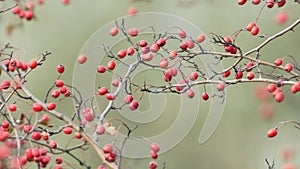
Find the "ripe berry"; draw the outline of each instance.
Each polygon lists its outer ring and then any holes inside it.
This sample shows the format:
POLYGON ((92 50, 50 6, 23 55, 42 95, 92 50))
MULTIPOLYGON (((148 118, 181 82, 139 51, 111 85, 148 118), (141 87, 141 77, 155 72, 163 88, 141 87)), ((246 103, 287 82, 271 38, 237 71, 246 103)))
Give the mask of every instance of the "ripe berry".
POLYGON ((33 17, 33 12, 31 10, 27 10, 26 12, 25 10, 25 17, 27 20, 31 20, 33 17))
POLYGON ((56 104, 52 102, 47 104, 47 109, 50 110, 54 110, 56 108, 56 104))
POLYGON ((185 31, 181 29, 182 30, 179 30, 178 34, 181 39, 187 38, 186 37, 186 32, 185 31))
POLYGON ((268 8, 272 8, 273 7, 275 3, 274 0, 266 0, 266 4, 268 8))
POLYGON ((137 109, 139 105, 138 101, 133 101, 129 104, 129 108, 132 110, 136 110, 137 109))
POLYGON ((135 50, 133 47, 129 47, 127 50, 127 54, 130 55, 130 56, 134 54, 135 50))
POLYGON ((49 143, 50 148, 55 149, 57 146, 57 142, 55 140, 51 140, 49 143))
POLYGON ((254 78, 255 74, 252 72, 248 72, 247 74, 247 78, 250 80, 252 80, 254 78))
POLYGON ((291 63, 287 63, 284 67, 284 70, 288 72, 291 72, 293 68, 293 65, 291 63))
POLYGON ((151 143, 150 146, 151 151, 155 153, 159 152, 160 150, 160 146, 156 143, 151 143))
POLYGON ((225 88, 225 87, 224 83, 219 83, 217 86, 217 90, 219 91, 223 91, 225 88))
POLYGON ((118 87, 121 80, 119 77, 117 78, 115 78, 112 83, 112 84, 114 87, 118 87))
POLYGON ((254 26, 255 26, 257 25, 253 22, 250 22, 247 26, 247 30, 250 31, 251 31, 254 26))
POLYGON ((238 70, 235 74, 235 78, 237 79, 241 79, 243 76, 243 72, 239 71, 238 70))
POLYGON ((190 75, 190 79, 191 81, 195 81, 198 77, 198 72, 192 72, 190 75))
POLYGON ((283 61, 282 62, 282 58, 277 58, 274 62, 274 63, 276 66, 280 66, 281 65, 283 61))
POLYGON ((77 59, 77 62, 81 64, 84 64, 87 60, 87 56, 85 54, 81 54, 77 59))
POLYGON ((157 163, 155 161, 151 161, 148 165, 149 169, 156 169, 157 167, 157 163))
POLYGON ((165 38, 161 38, 157 40, 156 43, 159 47, 161 47, 165 45, 166 43, 166 39, 165 38))
POLYGON ((256 35, 259 33, 259 27, 257 26, 253 26, 253 28, 251 30, 251 34, 255 36, 256 35))
POLYGON ((60 87, 64 86, 64 81, 60 79, 58 79, 57 81, 56 79, 55 85, 56 83, 56 87, 60 87))
POLYGON ((230 76, 231 73, 229 69, 228 71, 227 71, 223 73, 223 77, 226 77, 230 76))
POLYGON ((58 73, 63 73, 65 69, 64 65, 62 64, 58 65, 56 68, 58 73))
POLYGON ((130 104, 133 100, 133 96, 131 95, 127 95, 126 97, 125 95, 124 102, 126 104, 130 104))
POLYGON ((96 130, 96 134, 100 135, 104 134, 106 129, 105 128, 103 125, 101 125, 97 127, 96 130))
POLYGON ((5 129, 7 129, 9 126, 9 122, 8 121, 4 121, 1 123, 1 127, 5 129))
POLYGON ((139 29, 134 28, 130 28, 128 31, 128 35, 133 36, 137 36, 139 31, 137 30, 139 29))
POLYGON ((106 153, 111 153, 113 149, 113 148, 112 144, 108 144, 110 143, 106 144, 105 144, 103 148, 103 152, 106 153))
POLYGON ((18 6, 17 6, 13 8, 12 11, 14 14, 19 14, 21 12, 21 8, 18 6))
POLYGON ((134 7, 130 7, 128 10, 128 15, 132 16, 136 15, 137 11, 138 10, 134 7))
POLYGON ((118 34, 119 30, 117 27, 115 27, 111 29, 110 32, 111 37, 112 36, 116 36, 118 34))
POLYGON ((65 86, 61 86, 63 87, 59 87, 61 88, 59 89, 61 94, 65 94, 68 90, 65 86))
POLYGON ((145 40, 140 40, 138 43, 138 44, 140 47, 144 47, 148 45, 147 41, 145 40))
POLYGON ((168 60, 166 58, 162 58, 160 61, 159 66, 160 64, 160 67, 164 69, 165 68, 167 68, 168 64, 168 60))
POLYGON ((103 66, 101 65, 97 67, 97 72, 100 73, 104 73, 106 70, 107 69, 103 66))
POLYGON ((279 0, 281 1, 277 1, 278 8, 279 7, 281 7, 285 5, 286 1, 287 0, 279 0))
POLYGON ((283 92, 278 92, 275 96, 275 98, 274 96, 275 101, 280 102, 284 99, 284 95, 283 92))
POLYGON ((180 48, 184 51, 188 48, 188 43, 187 42, 183 42, 180 44, 180 48))
POLYGON ((277 87, 276 86, 275 84, 270 84, 267 86, 267 90, 271 93, 275 91, 277 87))
POLYGON ((286 12, 282 11, 281 11, 277 13, 275 17, 275 19, 278 24, 283 24, 287 22, 288 18, 288 14, 286 12))
POLYGON ((273 129, 275 128, 268 130, 267 134, 269 138, 270 137, 271 138, 276 136, 277 134, 277 129, 273 129))
POLYGON ((114 69, 116 65, 114 61, 112 60, 107 63, 107 67, 109 70, 113 70, 114 69))
POLYGON ((114 100, 115 98, 115 96, 113 94, 109 93, 107 93, 106 96, 107 100, 114 100))
POLYGON ((61 157, 57 157, 55 161, 57 165, 58 164, 60 164, 64 161, 63 160, 61 157))
POLYGON ((252 3, 256 5, 257 5, 262 1, 260 0, 252 0, 252 3))
POLYGON ((207 100, 209 99, 209 95, 207 93, 203 93, 202 95, 202 99, 206 101, 207 100))
POLYGON ((156 153, 151 153, 151 158, 153 159, 157 159, 158 158, 158 154, 156 153))
POLYGON ((91 111, 87 111, 84 115, 84 119, 89 122, 92 122, 94 119, 94 117, 91 111))
POLYGON ((171 51, 169 54, 169 58, 173 60, 174 59, 177 57, 177 51, 175 50, 171 51))
POLYGON ((66 5, 70 3, 70 0, 62 0, 62 3, 66 5))
POLYGON ((39 132, 33 132, 31 136, 32 138, 32 139, 36 140, 40 140, 41 138, 41 133, 39 132))
POLYGON ((64 133, 67 134, 71 134, 73 129, 70 127, 65 127, 63 130, 64 133))
POLYGON ((108 93, 108 91, 106 87, 102 87, 98 89, 98 94, 101 95, 106 95, 104 94, 108 93))
POLYGON ((192 89, 188 89, 186 92, 186 94, 189 98, 193 98, 195 94, 193 90, 192 89))
POLYGON ((32 110, 36 112, 39 112, 43 110, 43 109, 42 105, 38 103, 34 103, 32 106, 32 110))
POLYGON ((155 53, 159 51, 160 48, 161 47, 156 44, 152 44, 150 48, 151 51, 155 53))
POLYGON ((10 81, 8 80, 3 80, 1 84, 1 88, 4 89, 8 89, 11 85, 10 81))
POLYGON ((205 41, 205 36, 206 35, 202 34, 200 35, 196 38, 196 42, 201 43, 204 41, 205 41))
POLYGON ((31 61, 30 59, 29 66, 31 69, 35 69, 36 68, 38 63, 37 62, 35 59, 32 59, 31 61))
POLYGON ((123 50, 123 49, 119 51, 117 55, 118 55, 119 58, 124 58, 127 54, 126 50, 123 50))
POLYGON ((56 89, 55 88, 52 92, 51 96, 54 98, 58 98, 60 94, 60 90, 56 89))
POLYGON ((240 5, 244 5, 247 1, 248 0, 238 0, 238 4, 240 5))
POLYGON ((8 107, 9 111, 14 112, 17 110, 17 106, 14 104, 10 104, 8 107))

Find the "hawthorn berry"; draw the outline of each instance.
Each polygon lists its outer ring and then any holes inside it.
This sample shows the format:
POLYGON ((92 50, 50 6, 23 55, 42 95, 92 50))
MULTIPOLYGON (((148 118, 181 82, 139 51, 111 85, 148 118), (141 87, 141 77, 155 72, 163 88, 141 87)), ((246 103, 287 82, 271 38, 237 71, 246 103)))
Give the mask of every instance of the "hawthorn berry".
POLYGON ((186 92, 186 94, 189 98, 193 98, 195 94, 193 90, 192 89, 188 89, 186 92))
POLYGON ((67 134, 71 134, 73 130, 71 127, 65 127, 63 130, 64 133, 67 134))
POLYGON ((102 87, 98 89, 98 94, 101 95, 106 95, 104 94, 108 93, 108 91, 106 87, 102 87))
POLYGON ((277 87, 276 86, 275 84, 270 84, 267 86, 267 90, 271 93, 275 91, 277 87))
POLYGON ((279 24, 283 24, 287 22, 288 18, 288 14, 286 12, 282 11, 281 11, 277 13, 275 17, 275 21, 279 24))
POLYGON ((67 86, 63 86, 59 88, 59 90, 61 94, 64 94, 69 90, 65 87, 67 86))
POLYGON ((8 80, 3 80, 1 84, 1 88, 4 89, 8 89, 11 85, 10 81, 8 80))
POLYGON ((156 169, 157 167, 157 163, 155 161, 151 161, 151 163, 150 161, 148 165, 149 169, 156 169))
POLYGON ((118 55, 119 58, 124 58, 127 54, 126 50, 123 49, 119 51, 117 55, 118 55))
POLYGON ((252 2, 254 5, 258 5, 261 1, 262 0, 252 0, 252 2))
POLYGON ((63 73, 65 69, 64 65, 63 64, 59 64, 59 66, 58 64, 56 68, 58 73, 63 73))
POLYGON ((139 105, 138 101, 133 101, 129 104, 129 108, 132 110, 136 110, 137 109, 139 105))
POLYGON ((182 30, 179 30, 178 34, 181 39, 187 38, 186 37, 186 32, 185 31, 181 29, 182 30))
POLYGON ((248 72, 247 75, 247 79, 252 80, 254 78, 255 74, 252 72, 248 72))
POLYGON ((106 70, 107 69, 103 66, 101 65, 97 67, 97 72, 100 73, 104 73, 106 70))
POLYGON ((158 154, 153 152, 152 154, 151 152, 151 158, 153 159, 157 159, 158 158, 158 154))
POLYGON ((135 50, 133 47, 129 47, 127 50, 127 54, 130 56, 134 54, 135 50))
POLYGON ((250 32, 251 32, 251 34, 255 36, 256 35, 259 33, 259 27, 257 26, 253 26, 253 27, 250 32))
POLYGON ((18 109, 17 108, 16 104, 10 104, 8 107, 9 111, 14 112, 18 109))
POLYGON ((107 63, 107 67, 109 70, 113 70, 114 69, 116 65, 114 61, 112 60, 107 63))
POLYGON ((3 129, 7 129, 9 126, 9 122, 7 121, 2 121, 1 126, 3 129))
POLYGON ((217 89, 218 91, 222 91, 226 88, 225 87, 224 83, 221 83, 217 84, 217 89))
POLYGON ((105 144, 103 148, 103 152, 106 153, 111 153, 113 149, 113 148, 112 144, 108 143, 109 144, 105 144))
POLYGON ((67 5, 68 4, 70 3, 70 0, 61 0, 63 4, 67 5))
POLYGON ((155 53, 159 51, 160 48, 161 47, 156 44, 152 44, 150 48, 151 51, 155 53))
POLYGON ((280 102, 284 99, 284 95, 283 92, 278 92, 274 97, 275 101, 280 102))
POLYGON ((128 31, 128 35, 133 36, 133 37, 138 35, 139 32, 138 29, 134 28, 130 28, 128 31))
POLYGON ((33 132, 31 135, 32 139, 36 140, 40 140, 41 138, 41 133, 39 132, 33 132))
POLYGON ((227 71, 223 73, 223 77, 229 77, 231 73, 229 69, 228 71, 227 71))
POLYGON ((157 40, 156 43, 159 47, 161 47, 165 45, 166 43, 166 39, 165 38, 161 38, 157 40))
POLYGON ((238 4, 240 5, 244 5, 247 1, 248 0, 238 0, 238 4))
POLYGON ((13 8, 12 11, 14 14, 19 14, 21 12, 21 8, 18 6, 17 6, 13 8))
POLYGON ((276 136, 277 134, 277 129, 273 129, 275 128, 268 130, 267 134, 269 138, 270 137, 271 138, 276 136))
POLYGON ((29 66, 31 69, 35 69, 36 68, 38 64, 36 60, 34 59, 32 59, 31 61, 30 59, 29 66))
POLYGON ((203 93, 202 95, 202 99, 206 101, 207 100, 209 99, 209 95, 207 93, 203 93))
POLYGON ((130 7, 128 10, 128 15, 132 16, 136 15, 137 11, 138 10, 134 7, 130 7))
POLYGON ((198 72, 192 72, 190 75, 190 79, 191 81, 195 81, 198 77, 198 72))
POLYGON ((293 68, 293 65, 291 63, 287 63, 284 67, 284 70, 288 72, 291 72, 293 68))
POLYGON ((96 134, 101 135, 103 135, 104 134, 106 129, 105 128, 103 125, 99 125, 96 129, 96 134))
POLYGON ((38 103, 34 103, 32 106, 32 110, 36 112, 39 112, 43 110, 43 109, 42 105, 38 103))
POLYGON ((277 1, 278 8, 279 7, 281 7, 285 5, 286 1, 287 0, 279 0, 281 1, 277 1))
POLYGON ((27 20, 31 20, 33 17, 34 16, 33 11, 29 10, 28 10, 26 11, 25 12, 25 17, 27 20))
POLYGON ((150 148, 152 152, 156 153, 160 151, 160 148, 159 144, 158 144, 154 142, 150 144, 150 148))
POLYGON ((118 34, 119 30, 117 27, 113 27, 112 29, 111 27, 110 34, 112 36, 116 36, 118 34))
POLYGON ((60 94, 60 90, 56 89, 55 88, 52 92, 51 96, 54 98, 58 98, 60 94))
POLYGON ((50 148, 54 149, 57 148, 57 142, 55 140, 51 140, 49 143, 50 148))
POLYGON ((196 39, 196 42, 201 43, 204 41, 205 41, 206 38, 204 34, 199 35, 196 39))
POLYGON ((274 62, 274 63, 276 66, 280 66, 281 65, 283 61, 282 58, 277 58, 274 62))
POLYGON ((83 54, 82 54, 77 58, 77 62, 81 64, 84 64, 87 60, 87 55, 83 54))
POLYGON ((275 3, 274 0, 266 0, 266 4, 268 8, 272 8, 273 7, 275 3))
POLYGON ((130 104, 133 100, 133 96, 131 95, 126 95, 124 99, 124 103, 126 104, 130 104))
POLYGON ((167 68, 168 64, 168 60, 166 58, 162 58, 160 61, 159 66, 160 64, 160 67, 164 69, 165 68, 167 68))
POLYGON ((61 164, 63 161, 64 160, 60 157, 57 157, 55 161, 56 164, 61 164))
POLYGON ((107 93, 106 96, 107 100, 114 100, 115 98, 115 96, 113 94, 109 93, 107 93))
POLYGON ((175 50, 171 51, 169 54, 169 58, 173 60, 174 59, 177 57, 177 51, 175 50))
POLYGON ((243 72, 239 71, 238 70, 235 74, 235 78, 237 79, 241 79, 243 76, 243 72))

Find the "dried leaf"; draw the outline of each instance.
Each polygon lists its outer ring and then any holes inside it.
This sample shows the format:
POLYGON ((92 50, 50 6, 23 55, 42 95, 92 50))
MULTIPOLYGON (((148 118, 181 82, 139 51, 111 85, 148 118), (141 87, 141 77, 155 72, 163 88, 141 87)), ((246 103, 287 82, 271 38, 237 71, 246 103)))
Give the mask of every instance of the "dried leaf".
POLYGON ((109 122, 105 122, 103 125, 105 128, 105 133, 112 135, 116 135, 118 132, 114 126, 110 123, 109 122))

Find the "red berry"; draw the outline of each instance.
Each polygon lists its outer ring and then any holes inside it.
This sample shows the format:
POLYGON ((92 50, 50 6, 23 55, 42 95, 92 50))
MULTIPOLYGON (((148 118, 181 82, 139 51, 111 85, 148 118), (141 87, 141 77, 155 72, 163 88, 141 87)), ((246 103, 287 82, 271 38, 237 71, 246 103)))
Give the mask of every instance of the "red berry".
POLYGON ((62 3, 66 5, 70 3, 70 0, 62 0, 62 3))
POLYGON ((217 90, 219 91, 223 91, 225 88, 225 87, 224 83, 219 83, 217 86, 217 90))
POLYGON ((139 32, 138 29, 134 28, 130 28, 128 31, 128 35, 133 36, 137 36, 139 32))
POLYGON ((270 129, 270 131, 269 129, 267 133, 268 137, 270 137, 271 138, 276 136, 277 134, 277 130, 275 129, 270 129))
POLYGON ((51 140, 49 143, 50 148, 55 149, 57 146, 57 142, 55 140, 51 140))
POLYGON ((31 69, 35 69, 36 68, 38 63, 37 62, 35 59, 32 59, 31 61, 30 59, 29 66, 31 69))
POLYGON ((119 58, 124 58, 127 54, 126 50, 123 50, 123 49, 119 51, 117 55, 118 55, 119 58))
POLYGON ((198 72, 192 72, 190 75, 190 79, 191 81, 195 81, 198 77, 198 72))
POLYGON ((134 7, 130 7, 128 10, 128 15, 133 16, 137 13, 137 9, 134 7))
POLYGON ((67 134, 71 134, 73 130, 71 127, 65 127, 63 130, 64 133, 67 134))
POLYGON ((65 86, 61 86, 63 87, 59 87, 61 88, 59 89, 61 94, 65 94, 68 90, 65 86))
POLYGON ((9 111, 14 112, 17 110, 17 106, 14 104, 10 104, 8 107, 9 111))
POLYGON ((112 83, 112 84, 114 87, 118 87, 121 80, 119 77, 117 78, 115 78, 112 83))
POLYGON ((275 84, 270 84, 267 86, 267 90, 271 93, 275 91, 277 87, 276 86, 275 84))
POLYGON ((33 132, 31 136, 32 138, 32 139, 36 140, 40 140, 41 138, 41 133, 39 132, 33 132))
POLYGON ((275 3, 274 0, 266 0, 266 4, 268 8, 272 8, 273 7, 275 3))
POLYGON ((56 68, 58 73, 63 73, 65 69, 64 65, 62 64, 58 65, 56 68))
POLYGON ((56 87, 63 87, 64 85, 64 81, 59 79, 55 81, 57 82, 55 83, 56 85, 56 87))
POLYGON ((133 96, 131 95, 127 95, 126 97, 125 95, 124 102, 126 104, 130 104, 133 100, 133 96))
POLYGON ((113 94, 109 93, 107 93, 106 96, 107 100, 114 100, 115 98, 115 96, 113 94))
POLYGON ((276 66, 280 66, 281 65, 283 61, 282 62, 282 58, 277 58, 274 62, 274 63, 276 66))
POLYGON ((161 47, 156 44, 152 44, 150 48, 151 51, 155 53, 159 51, 160 48, 161 47))
POLYGON ((275 98, 274 96, 275 101, 280 102, 284 99, 284 95, 283 92, 278 92, 275 96, 275 98))
POLYGON ((138 101, 133 101, 129 104, 129 108, 132 110, 136 110, 137 109, 139 105, 138 101))
POLYGON ((169 58, 173 60, 174 59, 177 57, 177 51, 175 50, 171 51, 169 54, 169 58))
POLYGON ((112 60, 107 63, 107 67, 109 70, 113 70, 114 69, 116 65, 114 61, 112 60))
POLYGON ((134 54, 135 50, 133 47, 129 47, 127 50, 127 54, 130 55, 130 56, 134 54))
POLYGON ((223 77, 226 77, 230 76, 231 73, 229 69, 228 71, 227 71, 223 73, 223 77))
POLYGON ((152 152, 156 153, 160 151, 160 147, 156 142, 155 144, 154 142, 150 144, 150 148, 152 152))
POLYGON ((100 73, 104 73, 106 70, 107 69, 103 66, 101 65, 97 67, 97 72, 100 73))
POLYGON ((84 119, 89 122, 92 122, 94 119, 94 117, 91 111, 88 111, 84 113, 84 119))
POLYGON ((235 74, 235 78, 237 79, 241 79, 243 76, 243 72, 239 71, 238 70, 235 74))
POLYGON ((196 41, 199 43, 201 43, 206 40, 204 39, 206 38, 204 34, 199 35, 196 39, 196 41))
POLYGON ((238 4, 240 5, 244 5, 247 1, 248 0, 238 0, 238 4))
POLYGON ((111 153, 113 149, 113 148, 112 144, 105 144, 103 148, 103 152, 106 153, 111 153))
POLYGON ((253 26, 253 28, 251 30, 251 34, 255 36, 256 35, 259 33, 259 27, 257 26, 253 26))
POLYGON ((193 98, 195 94, 193 90, 192 89, 188 89, 186 92, 186 94, 189 98, 193 98))
POLYGON ((159 66, 160 64, 160 67, 164 69, 165 68, 167 68, 168 64, 168 60, 166 58, 162 58, 160 61, 159 66))
POLYGON ((142 47, 148 46, 146 45, 148 44, 147 41, 143 40, 140 40, 138 43, 139 46, 142 47))
POLYGON ((183 42, 180 44, 180 48, 184 51, 188 48, 188 43, 187 42, 183 42))
POLYGON ((57 165, 58 164, 60 164, 64 161, 63 160, 61 157, 57 157, 55 161, 57 165))
POLYGON ((85 54, 81 54, 77 59, 77 62, 81 64, 84 64, 87 60, 87 56, 85 54))
POLYGON ((115 27, 111 29, 110 32, 111 37, 112 36, 116 36, 118 34, 119 30, 117 27, 115 27))
POLYGON ((157 163, 155 161, 151 161, 148 165, 149 169, 156 169, 157 167, 157 163))
POLYGON ((157 40, 156 43, 159 47, 161 47, 165 45, 166 43, 166 39, 165 38, 161 38, 157 40))
POLYGON ((36 112, 39 112, 43 110, 43 109, 42 105, 38 103, 34 103, 32 106, 32 110, 36 112))
POLYGON ((252 0, 252 3, 256 5, 260 3, 262 1, 260 0, 252 0))
POLYGON ((158 154, 156 153, 151 153, 151 158, 153 159, 157 159, 158 158, 158 154))
POLYGON ((284 67, 284 70, 288 72, 291 72, 293 68, 293 65, 291 63, 287 63, 284 67))
POLYGON ((10 81, 8 80, 4 80, 3 82, 2 80, 1 87, 3 89, 8 89, 11 85, 10 81))
POLYGON ((27 20, 31 20, 33 17, 33 12, 31 10, 27 10, 26 12, 25 10, 25 17, 27 20))
POLYGON ((102 87, 98 89, 98 94, 101 95, 106 95, 104 94, 108 93, 108 91, 106 87, 102 87))
POLYGON ((186 32, 183 30, 179 30, 178 34, 181 39, 187 38, 186 37, 186 32))
POLYGON ((96 134, 101 135, 103 135, 104 134, 106 129, 105 128, 103 125, 101 125, 97 127, 96 130, 96 134))
POLYGON ((60 94, 60 90, 56 89, 55 88, 52 92, 51 96, 54 98, 58 98, 60 94))
POLYGON ((281 1, 277 1, 278 8, 279 7, 281 7, 285 5, 286 1, 287 0, 279 0, 281 1))
POLYGON ((275 19, 278 24, 283 24, 287 22, 288 18, 288 14, 286 12, 282 11, 281 11, 277 13, 275 17, 275 19))
POLYGON ((248 72, 247 74, 247 78, 250 80, 252 80, 254 78, 255 74, 252 72, 248 72))
POLYGON ((206 101, 207 100, 209 99, 209 95, 207 93, 203 93, 202 95, 202 99, 206 101))

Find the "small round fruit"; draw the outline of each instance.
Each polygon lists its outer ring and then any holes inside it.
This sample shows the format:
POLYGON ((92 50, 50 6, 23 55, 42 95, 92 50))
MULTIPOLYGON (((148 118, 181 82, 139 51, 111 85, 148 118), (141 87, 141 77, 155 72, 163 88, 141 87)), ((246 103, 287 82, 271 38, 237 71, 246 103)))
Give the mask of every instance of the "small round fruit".
POLYGON ((84 64, 87 60, 87 56, 85 54, 81 54, 77 59, 77 62, 81 64, 84 64))
POLYGON ((269 138, 275 137, 277 134, 277 129, 273 129, 275 128, 268 130, 267 134, 269 138))

